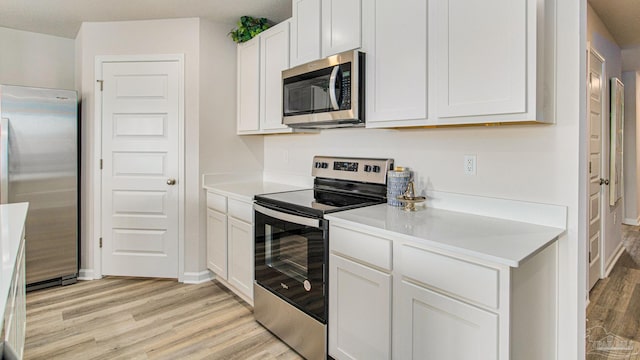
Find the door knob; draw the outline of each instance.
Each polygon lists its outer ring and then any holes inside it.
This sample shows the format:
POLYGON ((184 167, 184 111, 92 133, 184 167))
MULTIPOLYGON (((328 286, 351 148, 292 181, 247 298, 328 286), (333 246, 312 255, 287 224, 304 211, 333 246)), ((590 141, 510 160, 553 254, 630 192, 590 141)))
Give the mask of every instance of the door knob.
POLYGON ((600 178, 600 182, 599 184, 601 185, 606 184, 604 185, 609 185, 609 180, 607 179, 600 178))
POLYGON ((167 180, 167 185, 174 185, 176 184, 176 180, 172 178, 167 180))

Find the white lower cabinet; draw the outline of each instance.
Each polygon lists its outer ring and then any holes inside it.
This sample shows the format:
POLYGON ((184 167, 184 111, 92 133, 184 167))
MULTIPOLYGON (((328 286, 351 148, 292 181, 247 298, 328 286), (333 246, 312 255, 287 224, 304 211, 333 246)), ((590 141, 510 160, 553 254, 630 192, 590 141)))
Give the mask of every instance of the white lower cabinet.
POLYGON ((351 227, 332 219, 330 223, 329 294, 329 354, 336 359, 487 359, 513 360, 557 359, 556 346, 557 243, 551 244, 515 268, 430 246, 424 242, 407 240, 392 233, 351 227))
POLYGON ((498 327, 498 315, 478 308, 468 304, 406 281, 401 281, 396 292, 396 317, 394 337, 394 358, 401 359, 465 359, 488 360, 498 359, 499 338, 498 327))
POLYGON ((385 273, 334 254, 330 254, 329 331, 329 354, 336 359, 391 359, 391 274, 385 273))
POLYGON ((218 211, 207 208, 207 267, 221 278, 227 280, 227 215, 218 211))
POLYGON ((235 199, 231 199, 219 194, 207 192, 207 267, 216 274, 216 279, 235 293, 248 303, 253 306, 254 256, 253 213, 253 203, 235 199))
POLYGON ((253 300, 254 259, 254 248, 253 225, 229 216, 228 221, 227 239, 228 245, 228 258, 229 262, 228 269, 228 282, 253 300))

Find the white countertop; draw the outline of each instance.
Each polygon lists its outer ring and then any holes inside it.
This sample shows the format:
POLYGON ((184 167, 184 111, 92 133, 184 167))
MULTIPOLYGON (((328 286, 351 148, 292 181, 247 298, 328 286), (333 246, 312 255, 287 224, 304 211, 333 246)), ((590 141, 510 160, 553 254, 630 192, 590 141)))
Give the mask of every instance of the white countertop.
POLYGON ((211 184, 204 184, 204 188, 209 191, 235 199, 252 203, 254 195, 272 193, 303 189, 297 186, 279 183, 260 181, 250 181, 246 182, 238 181, 240 182, 235 182, 211 184))
POLYGON ((12 204, 6 204, 0 205, 0 252, 2 271, 0 281, 0 319, 5 312, 6 303, 14 272, 15 265, 18 253, 23 237, 23 233, 28 207, 28 203, 16 203, 12 204))
POLYGON ((564 233, 566 229, 467 213, 431 208, 421 209, 415 212, 407 212, 399 208, 382 204, 378 205, 334 213, 325 217, 335 224, 340 224, 356 229, 369 230, 393 239, 400 239, 411 242, 417 246, 437 248, 517 268, 521 263, 541 250, 564 233))

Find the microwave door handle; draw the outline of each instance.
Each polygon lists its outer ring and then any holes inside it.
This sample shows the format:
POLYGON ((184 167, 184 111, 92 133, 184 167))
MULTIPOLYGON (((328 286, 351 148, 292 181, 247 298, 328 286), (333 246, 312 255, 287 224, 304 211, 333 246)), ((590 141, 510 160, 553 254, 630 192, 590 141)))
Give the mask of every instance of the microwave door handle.
POLYGON ((277 211, 255 204, 254 205, 254 210, 263 214, 279 220, 285 221, 293 223, 300 225, 312 227, 316 228, 320 228, 320 220, 318 219, 308 218, 291 214, 281 212, 277 211))
POLYGON ((339 110, 339 106, 337 101, 336 90, 336 85, 337 75, 340 69, 340 67, 339 66, 335 66, 332 71, 330 78, 329 92, 331 104, 332 104, 333 110, 339 110))

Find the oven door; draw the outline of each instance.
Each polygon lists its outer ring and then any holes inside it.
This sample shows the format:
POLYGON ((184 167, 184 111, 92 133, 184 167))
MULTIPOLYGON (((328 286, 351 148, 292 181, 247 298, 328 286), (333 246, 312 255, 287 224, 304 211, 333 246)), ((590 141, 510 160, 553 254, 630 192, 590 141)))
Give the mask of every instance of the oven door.
POLYGON ((255 203, 255 279, 258 284, 320 321, 326 324, 327 307, 325 295, 326 291, 326 264, 328 247, 328 222, 323 219, 305 217, 285 212, 281 209, 269 208, 255 203))

